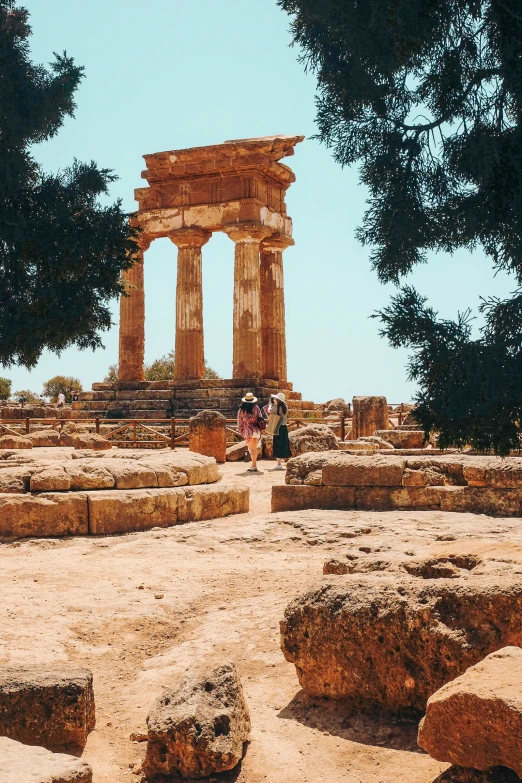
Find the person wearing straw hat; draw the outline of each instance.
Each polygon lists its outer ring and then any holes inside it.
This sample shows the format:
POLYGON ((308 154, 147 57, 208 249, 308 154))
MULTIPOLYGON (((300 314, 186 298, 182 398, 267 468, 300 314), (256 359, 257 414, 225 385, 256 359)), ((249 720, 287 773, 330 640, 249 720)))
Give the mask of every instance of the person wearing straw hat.
POLYGON ((284 470, 282 460, 287 460, 292 456, 288 434, 288 409, 284 392, 279 392, 271 397, 267 410, 268 414, 273 413, 280 416, 279 427, 277 433, 273 437, 273 456, 277 459, 276 470, 284 470))
POLYGON ((262 413, 257 403, 257 398, 249 391, 242 399, 237 418, 238 426, 238 430, 241 436, 246 442, 251 458, 252 464, 248 471, 251 472, 258 472, 257 465, 257 453, 259 440, 261 436, 261 430, 264 424, 262 413))

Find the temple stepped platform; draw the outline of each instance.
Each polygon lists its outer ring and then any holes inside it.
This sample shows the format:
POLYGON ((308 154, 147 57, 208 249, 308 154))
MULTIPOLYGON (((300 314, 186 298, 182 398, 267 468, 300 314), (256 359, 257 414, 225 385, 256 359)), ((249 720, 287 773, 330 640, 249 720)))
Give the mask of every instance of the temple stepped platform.
POLYGON ((313 411, 316 416, 314 403, 310 401, 303 401, 300 393, 293 391, 292 384, 268 379, 213 379, 207 380, 118 382, 93 384, 91 392, 81 392, 79 401, 71 404, 76 418, 136 418, 147 419, 188 418, 205 409, 217 410, 228 418, 235 418, 242 397, 249 391, 253 392, 263 406, 272 394, 278 391, 285 391, 291 416, 300 416, 306 411, 313 411))

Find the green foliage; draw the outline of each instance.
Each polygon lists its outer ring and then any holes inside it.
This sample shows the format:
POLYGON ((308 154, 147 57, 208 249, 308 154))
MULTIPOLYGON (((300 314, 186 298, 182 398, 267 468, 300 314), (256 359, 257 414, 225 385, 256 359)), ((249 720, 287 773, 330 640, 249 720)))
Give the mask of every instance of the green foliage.
POLYGON ((110 170, 99 168, 95 162, 84 163, 74 160, 69 168, 55 174, 44 173, 32 156, 33 145, 54 137, 66 118, 74 116, 74 95, 83 77, 83 70, 65 53, 55 55, 49 69, 30 61, 28 11, 15 7, 13 0, 0 0, 0 365, 15 363, 33 367, 44 349, 59 352, 68 346, 93 349, 101 346, 99 332, 111 327, 110 301, 122 292, 121 272, 132 264, 130 256, 136 249, 136 230, 131 228, 119 202, 106 206, 98 204, 98 197, 107 195, 109 186, 116 178, 110 170))
POLYGON ((10 397, 12 384, 11 380, 6 378, 0 377, 0 400, 8 400, 10 397))
POLYGON ((82 391, 82 385, 78 378, 67 376, 56 376, 44 383, 42 393, 45 397, 49 397, 52 402, 57 402, 58 395, 61 391, 65 396, 66 402, 71 403, 73 393, 77 393, 82 391))
MULTIPOLYGON (((172 380, 174 376, 174 352, 172 351, 165 355, 144 366, 144 376, 146 381, 153 381, 172 380)), ((112 364, 108 370, 103 382, 114 382, 118 380, 118 368, 117 364, 112 364)), ((205 362, 205 379, 219 379, 220 375, 205 362)))
POLYGON ((19 398, 23 396, 26 400, 26 403, 31 404, 40 403, 40 399, 38 395, 34 392, 30 390, 20 390, 15 392, 12 396, 15 401, 18 401, 19 398))
MULTIPOLYGON (((417 265, 426 261, 428 251, 449 251, 481 245, 496 270, 512 272, 518 286, 522 286, 522 18, 520 0, 278 0, 278 4, 293 16, 292 29, 295 42, 301 46, 304 65, 318 74, 317 120, 320 140, 332 148, 335 159, 342 165, 359 164, 361 181, 369 191, 368 207, 357 237, 372 248, 371 261, 381 281, 397 283, 417 265)), ((417 292, 406 286, 382 313, 383 333, 394 346, 411 346, 415 353, 410 364, 410 377, 419 382, 419 416, 425 428, 439 429, 443 445, 471 443, 479 448, 492 448, 501 453, 518 446, 521 416, 517 395, 522 375, 522 288, 506 300, 486 299, 481 306, 487 320, 478 340, 472 340, 468 313, 456 322, 440 321, 417 292)))

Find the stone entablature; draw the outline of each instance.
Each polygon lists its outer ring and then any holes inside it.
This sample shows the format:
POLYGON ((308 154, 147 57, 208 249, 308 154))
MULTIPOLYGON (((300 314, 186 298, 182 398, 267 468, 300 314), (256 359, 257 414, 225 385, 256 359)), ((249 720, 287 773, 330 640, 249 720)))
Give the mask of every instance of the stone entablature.
POLYGON ((286 214, 285 192, 296 176, 280 159, 293 154, 294 146, 303 140, 304 136, 275 136, 231 141, 216 145, 144 155, 147 167, 142 174, 149 186, 134 191, 140 207, 134 219, 142 229, 140 240, 141 252, 133 267, 124 274, 128 296, 122 297, 120 311, 119 377, 122 381, 142 381, 143 377, 145 307, 144 301, 143 254, 155 238, 168 237, 178 248, 178 273, 176 295, 176 339, 174 376, 176 380, 203 379, 204 369, 203 306, 202 289, 202 249, 214 231, 224 231, 235 244, 233 370, 233 378, 269 378, 276 381, 286 381, 286 351, 282 251, 292 244, 292 221, 286 214))

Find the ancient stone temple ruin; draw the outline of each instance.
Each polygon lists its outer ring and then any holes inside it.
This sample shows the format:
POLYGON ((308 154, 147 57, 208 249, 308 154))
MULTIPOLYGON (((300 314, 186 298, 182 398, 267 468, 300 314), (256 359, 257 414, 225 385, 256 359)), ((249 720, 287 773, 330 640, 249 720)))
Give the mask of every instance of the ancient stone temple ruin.
POLYGON ((221 144, 145 155, 146 167, 142 174, 148 185, 134 191, 139 208, 134 219, 141 228, 139 257, 133 267, 124 274, 128 295, 121 298, 120 313, 118 383, 93 384, 93 391, 84 393, 74 407, 94 413, 120 407, 127 416, 146 417, 165 415, 190 415, 204 408, 216 408, 226 415, 235 413, 241 392, 249 389, 264 400, 274 388, 285 389, 294 407, 300 408, 300 395, 293 392, 287 376, 283 271, 283 250, 294 243, 292 236, 292 222, 286 211, 285 194, 295 177, 291 169, 279 161, 294 153, 294 146, 303 140, 304 136, 273 136, 260 138, 229 141, 221 144), (145 337, 144 255, 154 239, 168 237, 177 247, 176 319, 174 378, 170 381, 146 382, 143 375, 145 337), (233 241, 235 250, 233 304, 233 363, 232 380, 204 380, 204 339, 202 277, 202 252, 212 233, 221 230, 233 241))

